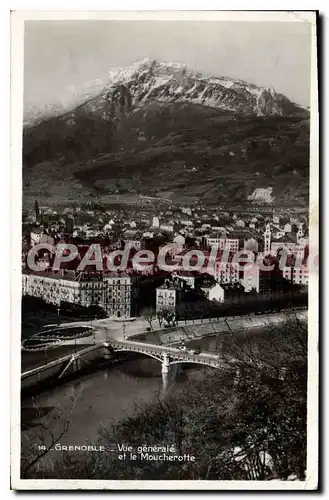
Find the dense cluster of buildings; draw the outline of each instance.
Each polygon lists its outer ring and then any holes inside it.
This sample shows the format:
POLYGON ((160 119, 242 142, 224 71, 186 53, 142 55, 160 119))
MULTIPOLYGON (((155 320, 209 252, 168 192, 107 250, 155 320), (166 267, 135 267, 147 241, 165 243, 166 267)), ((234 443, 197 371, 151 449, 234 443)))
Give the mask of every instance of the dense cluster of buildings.
POLYGON ((254 292, 260 294, 271 291, 278 278, 291 285, 308 286, 309 272, 306 264, 309 245, 307 230, 308 222, 306 216, 290 215, 235 214, 219 207, 211 208, 198 205, 191 207, 169 205, 160 208, 155 216, 153 204, 149 206, 118 208, 112 210, 86 209, 65 209, 60 213, 45 206, 25 215, 23 223, 23 242, 22 263, 23 267, 22 288, 23 295, 38 297, 59 307, 63 303, 77 304, 86 307, 98 305, 111 317, 129 318, 137 314, 136 301, 140 294, 141 281, 139 275, 148 275, 148 288, 152 290, 155 310, 174 309, 186 294, 186 290, 195 290, 208 300, 222 303, 233 294, 254 292), (130 265, 122 272, 79 272, 73 267, 53 272, 49 270, 49 257, 44 253, 39 256, 39 261, 45 265, 42 272, 31 272, 26 263, 26 256, 30 248, 41 243, 52 245, 65 242, 86 245, 96 241, 100 242, 105 253, 128 246, 136 252, 147 249, 158 252, 169 243, 173 246, 168 256, 171 263, 181 264, 184 260, 184 255, 193 254, 193 250, 202 251, 205 256, 205 268, 209 263, 210 256, 216 250, 216 256, 211 263, 213 272, 184 270, 162 273, 159 280, 159 270, 156 265, 146 272, 136 272, 130 265), (275 263, 275 274, 260 269, 256 262, 259 256, 275 263), (241 266, 241 261, 236 262, 234 256, 238 253, 243 257, 243 251, 254 254, 255 262, 241 266), (283 252, 287 257, 284 266, 279 269, 278 264, 283 252))

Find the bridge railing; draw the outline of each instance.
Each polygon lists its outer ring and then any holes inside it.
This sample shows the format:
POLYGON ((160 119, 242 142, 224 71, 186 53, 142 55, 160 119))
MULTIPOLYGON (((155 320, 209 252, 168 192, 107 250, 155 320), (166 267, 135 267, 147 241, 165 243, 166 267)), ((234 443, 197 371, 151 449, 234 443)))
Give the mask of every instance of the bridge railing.
POLYGON ((109 345, 116 346, 114 345, 130 347, 134 348, 138 350, 139 349, 144 348, 150 351, 154 351, 166 353, 180 353, 184 352, 180 349, 179 349, 172 347, 161 345, 138 342, 135 342, 127 340, 119 340, 121 341, 115 340, 117 341, 111 341, 110 340, 109 345))
POLYGON ((216 365, 220 362, 221 358, 215 355, 205 356, 201 354, 200 355, 196 355, 183 350, 171 347, 153 344, 141 343, 142 342, 120 341, 112 341, 107 343, 114 348, 119 346, 119 348, 124 347, 128 349, 136 352, 155 353, 167 354, 171 355, 176 359, 184 361, 185 360, 190 360, 198 363, 205 362, 207 364, 211 364, 216 365))
POLYGON ((36 373, 41 372, 55 366, 63 363, 72 359, 72 357, 77 358, 85 354, 102 348, 103 346, 102 344, 98 344, 81 350, 75 353, 71 353, 60 358, 58 358, 45 364, 35 368, 26 371, 21 374, 21 379, 28 377, 36 373))

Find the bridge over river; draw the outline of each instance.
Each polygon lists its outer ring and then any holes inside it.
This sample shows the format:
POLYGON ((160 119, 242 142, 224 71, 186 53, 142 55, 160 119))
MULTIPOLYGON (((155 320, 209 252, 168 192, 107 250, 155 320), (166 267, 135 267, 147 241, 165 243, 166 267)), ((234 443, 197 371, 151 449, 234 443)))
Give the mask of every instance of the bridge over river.
POLYGON ((100 358, 107 360, 115 359, 117 352, 137 353, 152 357, 160 362, 164 386, 166 387, 171 366, 180 363, 193 363, 208 366, 214 368, 218 368, 223 364, 223 360, 220 356, 208 353, 201 353, 197 354, 191 351, 168 346, 138 342, 129 340, 114 340, 116 341, 106 342, 88 347, 73 354, 69 354, 54 360, 46 364, 24 372, 21 376, 21 384, 22 388, 30 387, 49 379, 56 380, 61 380, 65 375, 79 371, 84 364, 100 358))
POLYGON ((197 354, 187 350, 166 346, 129 341, 116 341, 106 344, 112 352, 134 352, 144 354, 158 360, 161 364, 162 368, 162 374, 164 386, 167 385, 168 376, 171 366, 180 363, 191 363, 204 365, 215 368, 219 368, 223 363, 223 359, 218 355, 207 353, 201 353, 197 354))
MULTIPOLYGON (((219 368, 224 362, 224 358, 219 355, 202 352, 198 354, 191 350, 175 347, 174 342, 177 338, 189 341, 217 334, 234 334, 238 331, 246 331, 256 328, 263 328, 271 324, 279 324, 287 319, 287 315, 281 313, 262 316, 229 318, 221 318, 216 321, 212 321, 199 324, 180 326, 170 329, 149 332, 125 339, 109 338, 110 333, 107 328, 97 326, 92 329, 93 334, 86 338, 76 338, 61 342, 60 350, 66 347, 68 351, 54 359, 53 355, 43 366, 30 365, 21 375, 22 388, 34 386, 49 379, 54 381, 62 379, 65 375, 79 371, 84 366, 96 360, 113 360, 117 359, 116 353, 123 352, 130 353, 134 352, 148 356, 157 360, 161 363, 161 369, 164 383, 166 385, 171 366, 181 363, 191 363, 208 366, 214 368, 219 368)), ((298 311, 295 316, 300 320, 305 321, 307 317, 307 311, 298 311)), ((55 353, 58 348, 48 350, 55 353)))

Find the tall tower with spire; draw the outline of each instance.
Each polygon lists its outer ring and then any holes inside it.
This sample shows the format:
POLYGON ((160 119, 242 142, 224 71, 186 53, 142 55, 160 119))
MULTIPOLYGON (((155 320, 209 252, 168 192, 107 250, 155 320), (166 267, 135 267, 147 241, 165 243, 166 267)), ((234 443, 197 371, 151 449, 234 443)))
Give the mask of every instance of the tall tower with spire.
POLYGON ((304 224, 300 223, 298 229, 298 231, 296 237, 297 244, 299 244, 301 239, 304 235, 303 230, 303 225, 304 224))
POLYGON ((35 200, 34 208, 35 212, 35 218, 36 222, 39 222, 40 215, 40 211, 39 207, 38 202, 39 201, 35 200))
POLYGON ((271 245, 271 230, 270 225, 271 224, 267 223, 264 235, 264 250, 265 254, 266 254, 270 253, 271 245))

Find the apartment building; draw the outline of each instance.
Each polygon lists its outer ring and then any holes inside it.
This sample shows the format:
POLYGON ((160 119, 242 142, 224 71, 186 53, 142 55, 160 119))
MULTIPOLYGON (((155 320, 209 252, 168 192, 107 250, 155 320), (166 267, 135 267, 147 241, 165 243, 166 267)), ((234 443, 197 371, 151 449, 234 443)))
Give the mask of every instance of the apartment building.
POLYGON ((97 305, 103 308, 107 313, 109 317, 124 318, 128 318, 134 316, 134 309, 136 293, 135 279, 125 274, 109 274, 105 276, 95 276, 79 274, 72 271, 64 272, 62 271, 57 273, 40 273, 36 274, 26 273, 22 274, 22 294, 40 298, 46 302, 57 305, 59 308, 62 302, 88 307, 93 305, 97 305))

